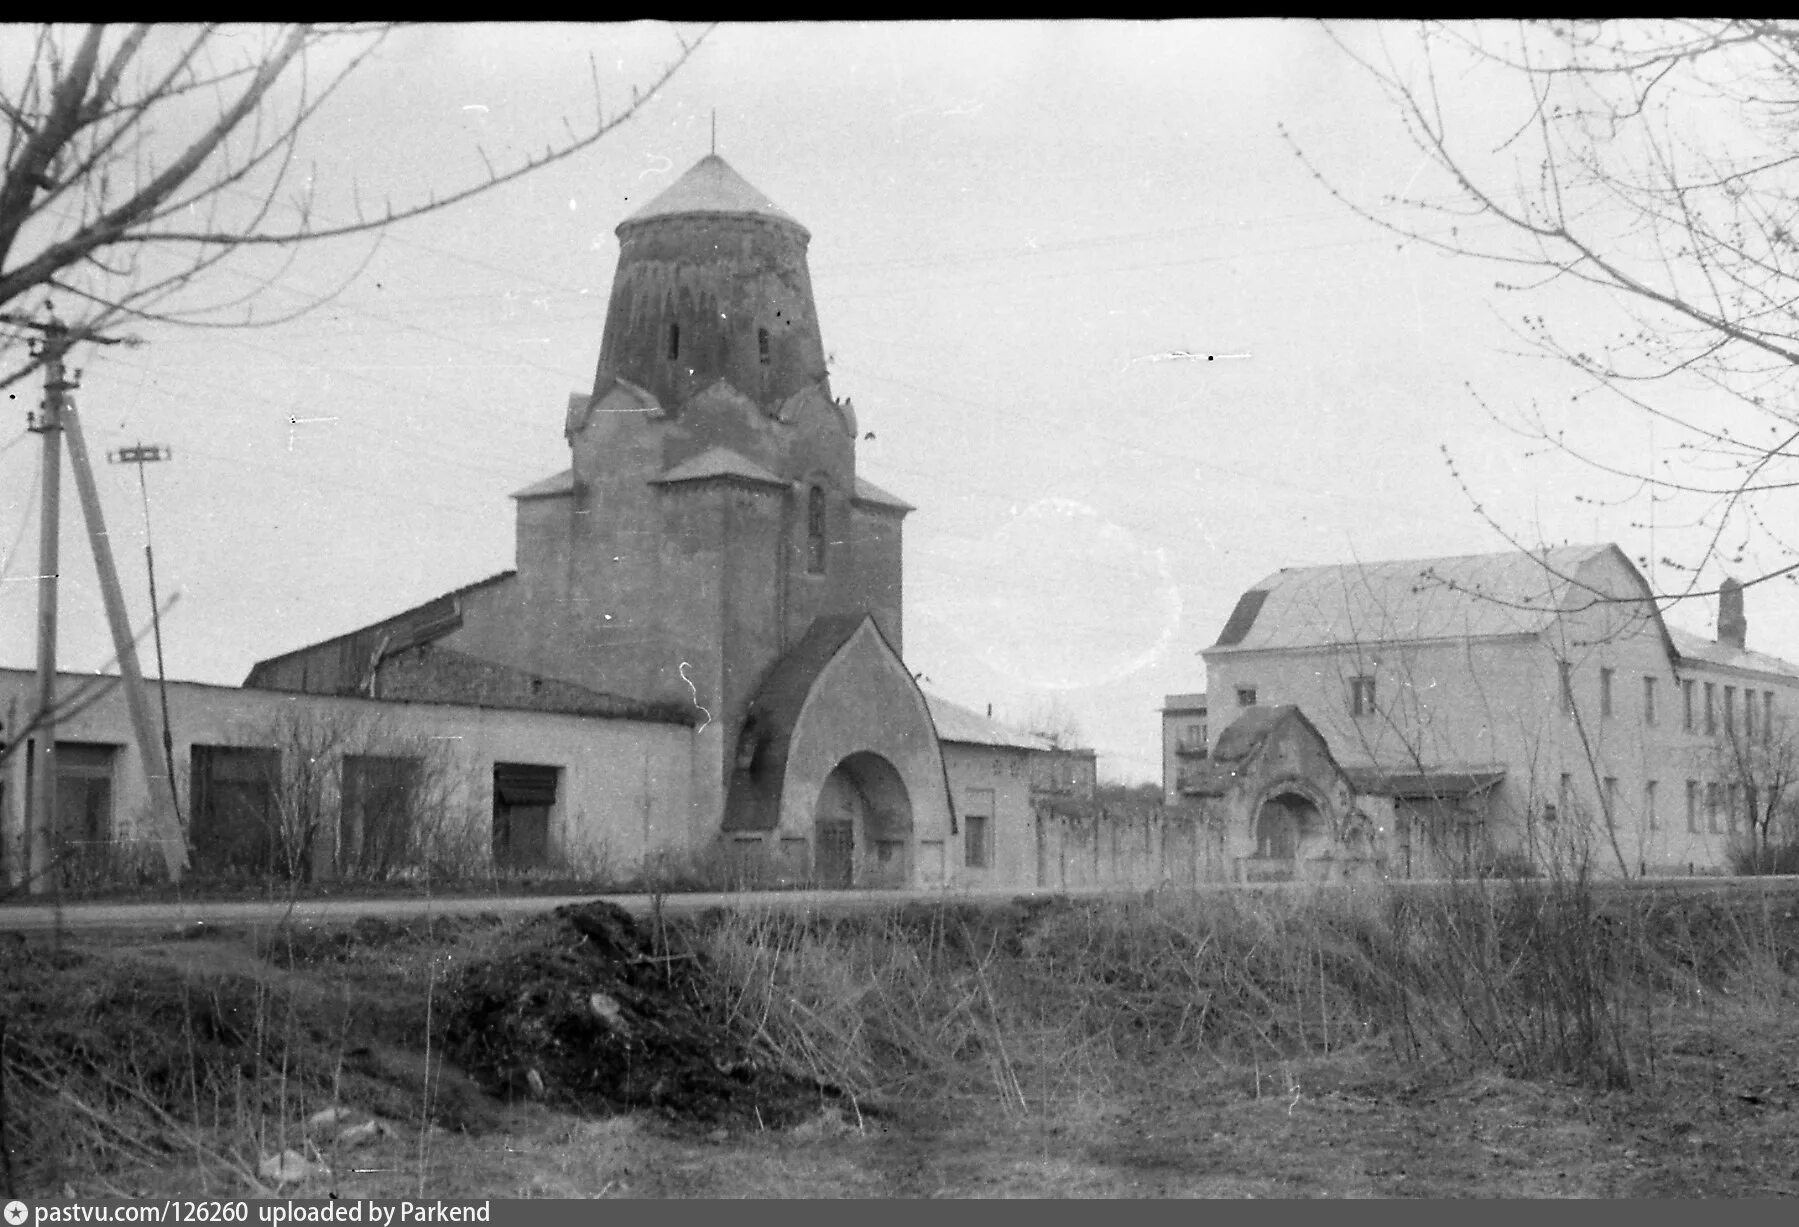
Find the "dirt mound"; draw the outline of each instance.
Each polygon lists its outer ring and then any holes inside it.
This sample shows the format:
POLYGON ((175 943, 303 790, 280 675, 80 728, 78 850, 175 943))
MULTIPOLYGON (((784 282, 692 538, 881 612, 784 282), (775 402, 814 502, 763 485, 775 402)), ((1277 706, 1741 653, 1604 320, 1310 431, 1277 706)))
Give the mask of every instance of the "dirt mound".
POLYGON ((696 953, 682 950, 659 952, 625 911, 599 902, 563 908, 519 926, 500 940, 488 957, 465 968, 450 985, 456 1009, 445 1036, 454 1060, 497 1092, 534 1098, 575 1110, 610 1113, 649 1108, 677 1121, 779 1128, 816 1114, 822 1101, 838 1097, 836 1089, 780 1068, 723 1019, 696 953))

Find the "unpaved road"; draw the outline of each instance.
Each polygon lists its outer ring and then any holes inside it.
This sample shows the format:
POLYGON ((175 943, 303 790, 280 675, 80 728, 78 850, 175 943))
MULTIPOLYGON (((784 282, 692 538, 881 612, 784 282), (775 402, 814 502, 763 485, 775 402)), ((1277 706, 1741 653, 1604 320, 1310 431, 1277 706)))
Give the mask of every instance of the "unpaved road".
MULTIPOLYGON (((366 917, 399 920, 436 916, 492 914, 522 916, 547 912, 564 905, 606 900, 637 916, 650 916, 656 904, 650 895, 448 896, 422 898, 318 899, 244 901, 126 902, 85 902, 60 905, 34 903, 0 906, 0 931, 184 930, 196 925, 235 927, 293 923, 320 925, 347 923, 366 917)), ((1046 893, 1011 889, 991 892, 899 891, 744 892, 667 895, 661 905, 665 915, 694 914, 717 908, 845 912, 888 908, 911 902, 990 903, 1046 893)), ((1130 894, 1125 891, 1090 890, 1055 893, 1073 895, 1130 894)))
MULTIPOLYGON (((197 925, 240 927, 296 922, 313 925, 348 924, 365 917, 399 920, 433 916, 481 915, 524 916, 550 911, 563 905, 605 900, 637 916, 651 915, 656 901, 644 894, 598 895, 519 896, 449 895, 435 897, 155 902, 8 903, 0 906, 0 932, 185 930, 197 925)), ((1143 888, 1095 887, 1054 891, 1011 888, 984 890, 771 891, 666 895, 660 902, 665 915, 695 914, 714 908, 842 913, 889 908, 910 903, 995 904, 1014 899, 1051 897, 1126 897, 1145 894, 1143 888)), ((1758 893, 1788 909, 1799 905, 1799 876, 1746 878, 1682 877, 1594 883, 1602 889, 1758 893)), ((1444 888, 1443 882, 1415 880, 1364 885, 1340 884, 1324 888, 1347 891, 1396 888, 1426 890, 1444 888)), ((1319 887, 1292 882, 1209 886, 1200 889, 1313 890, 1319 887)), ((1506 889, 1504 882, 1491 882, 1487 889, 1506 889)))

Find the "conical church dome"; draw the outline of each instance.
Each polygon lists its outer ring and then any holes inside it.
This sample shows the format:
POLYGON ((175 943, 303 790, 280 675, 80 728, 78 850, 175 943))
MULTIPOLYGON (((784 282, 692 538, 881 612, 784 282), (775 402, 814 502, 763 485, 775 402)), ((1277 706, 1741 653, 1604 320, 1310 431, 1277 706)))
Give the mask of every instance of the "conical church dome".
POLYGON ((650 392, 664 409, 678 416, 688 398, 722 380, 772 414, 794 394, 815 387, 829 397, 823 349, 807 263, 808 230, 714 154, 704 157, 667 188, 616 227, 621 247, 596 372, 595 395, 603 395, 617 377, 650 392))
POLYGON ((804 226, 772 202, 759 190, 745 180, 720 156, 709 153, 676 181, 620 224, 620 230, 648 220, 670 216, 700 214, 766 218, 785 222, 805 231, 804 226))

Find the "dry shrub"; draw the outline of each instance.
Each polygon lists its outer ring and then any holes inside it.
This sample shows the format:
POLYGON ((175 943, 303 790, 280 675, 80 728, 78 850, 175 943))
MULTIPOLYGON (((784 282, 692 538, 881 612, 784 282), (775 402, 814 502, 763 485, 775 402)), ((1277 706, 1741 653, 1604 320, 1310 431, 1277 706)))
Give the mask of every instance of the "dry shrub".
POLYGON ((1603 1086, 1626 1086, 1653 1068, 1661 1017, 1690 990, 1750 979, 1773 1001, 1793 991, 1794 935, 1779 935, 1768 916, 1715 902, 1631 892, 1602 899, 1585 879, 1443 884, 1432 888, 1208 893, 1009 909, 996 915, 943 907, 837 920, 737 912, 712 919, 696 936, 725 1007, 781 1062, 865 1095, 992 1091, 1021 1104, 1203 1060, 1226 1066, 1321 1055, 1378 1041, 1404 1063, 1503 1069, 1516 1076, 1569 1076, 1603 1086))

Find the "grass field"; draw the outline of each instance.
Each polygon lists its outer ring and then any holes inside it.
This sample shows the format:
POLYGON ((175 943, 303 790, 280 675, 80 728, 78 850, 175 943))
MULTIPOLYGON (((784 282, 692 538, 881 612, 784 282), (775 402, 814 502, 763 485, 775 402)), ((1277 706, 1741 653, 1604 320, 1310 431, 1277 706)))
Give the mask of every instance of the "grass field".
POLYGON ((1775 1196, 1799 1193, 1799 926, 1791 896, 1598 896, 1581 882, 1544 881, 1393 895, 1213 896, 903 909, 836 920, 763 912, 637 923, 603 904, 522 922, 452 921, 13 943, 0 959, 6 1191, 26 1196, 192 1194, 570 1196, 1775 1196))

